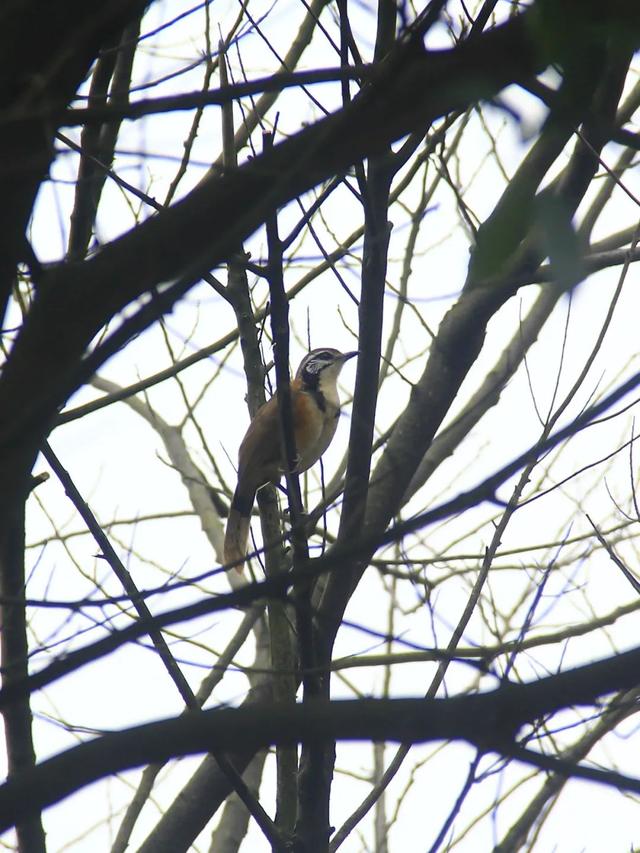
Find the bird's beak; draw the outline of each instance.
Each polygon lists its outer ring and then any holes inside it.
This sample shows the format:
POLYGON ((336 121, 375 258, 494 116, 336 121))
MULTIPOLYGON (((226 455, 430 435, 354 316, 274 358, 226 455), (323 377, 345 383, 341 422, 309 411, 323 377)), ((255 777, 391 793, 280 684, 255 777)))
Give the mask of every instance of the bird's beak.
POLYGON ((359 351, 350 351, 352 352, 343 353, 341 357, 341 359, 343 363, 359 354, 359 351))

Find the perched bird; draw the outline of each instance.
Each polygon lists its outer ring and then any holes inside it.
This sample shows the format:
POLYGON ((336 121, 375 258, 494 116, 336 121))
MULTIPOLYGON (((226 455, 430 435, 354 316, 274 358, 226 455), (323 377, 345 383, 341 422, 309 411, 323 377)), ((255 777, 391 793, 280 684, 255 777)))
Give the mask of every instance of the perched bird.
MULTIPOLYGON (((357 351, 344 353, 332 348, 319 348, 311 351, 304 357, 291 384, 291 404, 297 459, 296 472, 303 472, 315 464, 328 447, 335 433, 340 412, 340 403, 337 388, 338 376, 346 361, 357 355, 357 351)), ((278 483, 286 468, 281 454, 280 423, 276 394, 258 410, 243 439, 239 449, 238 478, 227 522, 224 545, 224 559, 226 564, 233 564, 241 572, 246 553, 251 513, 257 490, 268 483, 278 483)))

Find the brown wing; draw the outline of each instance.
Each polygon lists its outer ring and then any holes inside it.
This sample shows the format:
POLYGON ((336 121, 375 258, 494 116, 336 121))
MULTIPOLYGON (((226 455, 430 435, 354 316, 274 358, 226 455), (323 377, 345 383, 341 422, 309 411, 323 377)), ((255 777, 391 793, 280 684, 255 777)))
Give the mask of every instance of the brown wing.
POLYGON ((238 482, 245 481, 254 491, 267 482, 279 480, 280 463, 277 398, 274 396, 258 410, 245 435, 239 449, 238 476, 238 482))

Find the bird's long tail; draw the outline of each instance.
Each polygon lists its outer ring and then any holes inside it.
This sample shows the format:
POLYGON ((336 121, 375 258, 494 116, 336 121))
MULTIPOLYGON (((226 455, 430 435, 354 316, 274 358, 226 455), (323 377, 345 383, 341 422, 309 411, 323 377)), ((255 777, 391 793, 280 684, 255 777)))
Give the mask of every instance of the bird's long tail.
POLYGON ((227 566, 233 564, 237 571, 242 573, 247 549, 251 512, 255 498, 255 490, 251 494, 241 493, 238 485, 232 500, 226 527, 224 545, 224 561, 227 566))

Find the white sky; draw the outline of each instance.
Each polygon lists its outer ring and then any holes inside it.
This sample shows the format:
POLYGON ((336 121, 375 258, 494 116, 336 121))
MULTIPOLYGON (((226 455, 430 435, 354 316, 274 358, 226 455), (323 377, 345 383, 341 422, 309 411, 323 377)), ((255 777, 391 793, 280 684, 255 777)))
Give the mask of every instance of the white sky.
MULTIPOLYGON (((529 380, 521 369, 495 407, 422 490, 407 511, 435 504, 473 485, 533 443, 541 432, 534 404, 546 411, 560 364, 559 399, 572 386, 597 335, 620 271, 595 274, 560 305, 532 350, 528 364, 529 380), (561 343, 569 309, 570 315, 564 350, 561 343)), ((122 403, 55 430, 51 443, 101 522, 189 509, 186 492, 166 459, 159 437, 122 403)), ((41 759, 85 738, 47 719, 45 714, 68 724, 110 730, 179 713, 176 692, 153 653, 129 646, 35 696, 37 746, 41 759)), ((428 338, 423 322, 434 330, 464 282, 470 241, 458 221, 453 194, 441 189, 427 217, 408 292, 421 319, 406 314, 396 357, 410 381, 421 375, 428 338)), ((518 512, 504 535, 502 550, 554 542, 587 529, 585 511, 602 521, 616 515, 613 498, 629 511, 629 456, 624 453, 518 512)), ((463 782, 473 751, 464 745, 420 747, 389 789, 389 811, 408 783, 410 768, 422 760, 391 833, 391 850, 427 850, 463 782)), ((577 781, 566 788, 541 833, 538 850, 593 851, 630 849, 640 814, 634 798, 577 781)), ((195 517, 181 517, 112 528, 111 538, 140 588, 162 584, 165 569, 187 578, 213 566, 211 550, 195 517)), ((540 628, 549 631, 610 611, 633 600, 632 589, 603 554, 581 556, 585 544, 563 548, 559 556, 573 555, 567 567, 550 576, 540 609, 540 628)), ((121 176, 162 202, 175 170, 191 115, 177 113, 127 124, 120 146, 136 155, 118 157, 114 168, 121 176)), ((30 596, 72 600, 87 593, 96 578, 111 595, 121 591, 89 535, 33 547, 30 596)), ((118 823, 100 825, 108 799, 115 813, 131 799, 136 773, 89 788, 45 814, 51 849, 76 851, 106 850, 118 823)), ((293 366, 305 352, 308 315, 313 344, 352 349, 358 311, 328 272, 291 303, 293 366)), ((239 441, 248 422, 238 347, 197 409, 209 445, 230 484, 239 441)), ((594 391, 602 392, 637 370, 637 273, 632 267, 608 335, 589 376, 562 424, 575 417, 594 391)), ((445 645, 467 599, 470 577, 461 573, 460 580, 434 589, 431 613, 420 601, 421 591, 406 581, 398 585, 398 597, 406 612, 396 629, 408 642, 445 645)), ((61 153, 41 194, 32 226, 32 242, 41 261, 56 261, 64 255, 77 161, 61 153)), ((200 285, 166 319, 177 359, 208 345, 234 328, 233 312, 208 286, 200 285)), ((475 116, 471 120, 459 165, 467 204, 483 220, 499 197, 502 180, 488 153, 487 138, 475 116)), ((149 42, 135 79, 152 81, 197 59, 203 49, 201 14, 196 13, 149 42)), ((554 453, 534 474, 535 481, 546 466, 554 483, 630 439, 634 409, 628 415, 585 430, 556 461, 554 453)), ((483 506, 460 521, 453 519, 430 530, 426 555, 483 555, 498 509, 483 506)), ((450 415, 454 415, 498 356, 538 291, 534 287, 522 290, 490 323, 485 347, 450 415)), ((171 363, 157 328, 144 334, 104 368, 103 375, 126 386, 171 363)), ((81 531, 83 527, 53 476, 30 500, 28 541, 37 544, 53 533, 40 502, 64 532, 81 531)), ((456 851, 488 850, 504 834, 540 784, 540 776, 460 840, 456 851)), ((563 667, 587 661, 636 644, 636 615, 622 619, 608 632, 569 642, 564 649, 563 667)), ((371 569, 350 605, 346 618, 377 631, 386 631, 388 598, 371 569)), ((107 183, 98 223, 98 239, 105 244, 133 226, 137 203, 107 183)), ((519 608, 523 618, 531 599, 516 603, 523 588, 522 565, 531 554, 502 559, 511 566, 491 576, 490 589, 498 614, 519 608)), ((219 110, 209 108, 194 148, 194 162, 180 188, 180 196, 197 183, 219 151, 219 110)), ((502 111, 485 111, 509 175, 520 161, 529 142, 502 111)), ((473 817, 530 770, 517 767, 476 788, 453 831, 456 837, 473 817)), ((39 642, 65 640, 52 654, 96 640, 95 630, 74 640, 59 611, 43 611, 34 616, 33 631, 39 642)), ((229 613, 179 627, 216 650, 222 650, 240 616, 229 613)), ((636 776, 633 719, 626 728, 630 739, 612 737, 591 756, 636 776)), ((336 777, 332 823, 338 827, 369 789, 340 771, 336 777)), ((338 241, 360 224, 357 206, 343 190, 323 210, 338 241)), ((428 664, 406 664, 393 670, 395 695, 424 695, 434 669, 428 664)), ((618 190, 595 232, 602 237, 638 220, 637 205, 618 190)), ((279 3, 264 25, 283 53, 302 9, 292 1, 279 3)), ((293 89, 280 104, 279 131, 292 132, 316 115, 303 95, 293 89)), ((377 427, 384 431, 408 400, 408 384, 397 378, 381 394, 377 427)), ((184 417, 177 384, 168 381, 149 390, 148 400, 171 423, 184 417)), ((335 656, 384 651, 379 641, 363 632, 347 628, 339 633, 335 656)), ((249 74, 270 74, 275 62, 257 35, 242 40, 243 57, 249 74)), ((558 667, 558 650, 537 648, 520 660, 519 675, 531 678, 558 667)), ((389 213, 394 226, 389 281, 397 283, 408 228, 398 207, 389 213)), ((340 747, 338 767, 360 775, 370 773, 371 749, 363 746, 340 747)), ((181 375, 191 395, 196 396, 228 351, 204 360, 181 375)), ((525 134, 534 132, 542 118, 537 102, 510 89, 504 98, 523 112, 525 134)), ((198 89, 202 81, 201 67, 147 91, 149 97, 198 89)), ((230 674, 222 681, 212 703, 240 702, 247 687, 242 674, 230 674)), ((157 797, 165 805, 199 760, 179 761, 157 797)), ((359 668, 345 674, 364 694, 380 694, 382 672, 359 668)), ((177 647, 194 664, 184 669, 196 686, 212 656, 194 645, 177 647)), ((347 447, 350 405, 325 460, 331 474, 347 447)), ((211 7, 214 42, 238 12, 235 4, 220 1, 211 7)), ((301 67, 337 65, 323 38, 316 38, 301 67)), ((153 4, 144 28, 148 31, 190 4, 176 2, 153 4)), ((156 612, 200 598, 203 588, 186 588, 166 601, 152 600, 156 612)), ((475 673, 462 666, 450 669, 446 684, 449 692, 467 688, 475 673)), ((462 644, 492 642, 487 626, 474 617, 462 644)), ((371 5, 354 7, 356 33, 374 32, 371 5)), ((158 817, 152 805, 144 813, 131 845, 134 850, 158 817)), ((198 465, 209 474, 210 466, 193 429, 186 434, 198 465)), ((336 105, 337 89, 326 86, 312 90, 329 109, 336 105)), ((349 401, 356 369, 348 365, 342 376, 343 397, 349 401)), ((535 551, 541 569, 559 554, 557 546, 535 551)), ((339 267, 353 291, 358 293, 359 268, 339 267)), ((384 335, 388 335, 397 298, 388 292, 384 335)), ((356 832, 341 848, 346 853, 367 849, 356 832)), ((265 251, 262 234, 246 242, 255 259, 265 251)), ((268 849, 254 829, 243 850, 268 849)), ((297 258, 318 253, 311 241, 296 247, 297 258)), ((619 550, 633 566, 636 550, 631 540, 619 550)), ((286 271, 287 287, 297 282, 304 265, 286 271)), ((69 402, 70 408, 97 395, 85 389, 69 402)), ((637 171, 625 178, 631 191, 640 195, 637 171)), ((335 679, 335 696, 353 696, 349 688, 335 679)), ((281 234, 299 214, 282 214, 281 234)), ((206 583, 206 589, 225 590, 224 578, 206 583)), ((430 568, 432 580, 448 569, 444 564, 430 568)), ((256 300, 266 299, 266 285, 257 284, 256 300)), ((360 826, 365 838, 371 840, 370 820, 360 826)), ((618 149, 610 148, 604 158, 612 165, 618 149)), ((44 655, 33 658, 34 670, 46 664, 44 655)), ((513 484, 505 484, 498 494, 507 499, 513 484)), ((265 782, 265 800, 270 810, 272 793, 265 782)), ((207 831, 199 848, 207 849, 207 831)))

